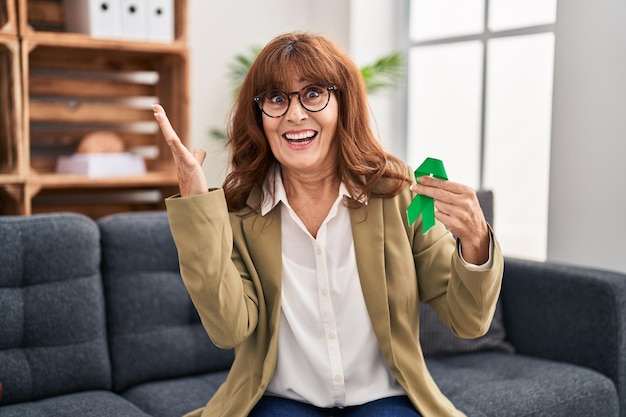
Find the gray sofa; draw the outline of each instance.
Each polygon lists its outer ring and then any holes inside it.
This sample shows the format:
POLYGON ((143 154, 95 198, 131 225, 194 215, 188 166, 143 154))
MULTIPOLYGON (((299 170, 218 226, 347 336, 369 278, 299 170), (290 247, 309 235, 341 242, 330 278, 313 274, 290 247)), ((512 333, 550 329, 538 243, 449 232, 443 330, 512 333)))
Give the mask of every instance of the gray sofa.
MULTIPOLYGON (((204 405, 225 378, 234 353, 216 348, 208 339, 180 279, 176 252, 163 211, 113 215, 94 221, 78 214, 62 213, 24 217, 0 216, 0 383, 2 387, 0 417, 113 416, 177 416, 204 405)), ((507 259, 501 301, 493 328, 484 338, 459 342, 442 333, 435 322, 422 322, 422 336, 430 370, 442 389, 456 405, 470 416, 626 416, 625 367, 626 345, 626 276, 617 273, 511 259, 507 259)))

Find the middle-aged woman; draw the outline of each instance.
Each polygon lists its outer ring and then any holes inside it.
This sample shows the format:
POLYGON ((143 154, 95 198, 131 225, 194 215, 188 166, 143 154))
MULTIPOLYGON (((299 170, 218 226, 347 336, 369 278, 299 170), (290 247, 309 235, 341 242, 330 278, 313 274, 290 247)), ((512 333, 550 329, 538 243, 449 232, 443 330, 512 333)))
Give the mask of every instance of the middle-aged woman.
POLYGON ((234 362, 226 380, 205 407, 188 415, 205 417, 382 416, 463 416, 440 391, 427 370, 419 342, 419 301, 428 303, 457 335, 470 338, 484 335, 491 323, 501 284, 503 261, 499 246, 483 215, 474 190, 463 185, 426 176, 413 183, 409 167, 383 150, 370 129, 366 91, 358 68, 340 48, 326 38, 308 33, 289 33, 277 37, 263 49, 246 76, 234 108, 229 132, 230 168, 222 188, 209 189, 202 170, 204 150, 187 151, 172 128, 161 106, 154 105, 155 116, 174 157, 181 194, 166 200, 170 224, 179 254, 181 275, 208 334, 217 346, 236 349, 234 362), (409 227, 406 210, 416 193, 435 199, 436 225, 423 235, 420 219, 409 227))

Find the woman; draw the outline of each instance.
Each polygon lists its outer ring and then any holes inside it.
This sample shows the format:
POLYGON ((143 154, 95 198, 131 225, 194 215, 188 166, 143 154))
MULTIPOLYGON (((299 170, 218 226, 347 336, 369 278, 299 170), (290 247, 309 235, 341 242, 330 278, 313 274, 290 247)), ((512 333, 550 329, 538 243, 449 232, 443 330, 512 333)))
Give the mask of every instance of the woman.
POLYGON ((459 337, 478 337, 488 330, 500 290, 503 258, 471 187, 425 176, 415 185, 405 164, 383 150, 370 130, 366 92, 358 68, 336 45, 321 36, 305 33, 291 33, 276 37, 260 53, 244 81, 234 108, 230 132, 230 171, 222 188, 209 190, 201 166, 206 154, 201 150, 187 151, 173 130, 161 106, 155 105, 155 116, 172 151, 178 172, 181 195, 166 200, 170 224, 179 254, 182 277, 208 333, 217 346, 237 349, 228 378, 205 407, 190 414, 194 416, 463 416, 439 390, 426 369, 418 338, 419 301, 428 302, 459 337), (405 213, 415 193, 434 198, 437 224, 424 235, 418 221, 409 227, 405 213))

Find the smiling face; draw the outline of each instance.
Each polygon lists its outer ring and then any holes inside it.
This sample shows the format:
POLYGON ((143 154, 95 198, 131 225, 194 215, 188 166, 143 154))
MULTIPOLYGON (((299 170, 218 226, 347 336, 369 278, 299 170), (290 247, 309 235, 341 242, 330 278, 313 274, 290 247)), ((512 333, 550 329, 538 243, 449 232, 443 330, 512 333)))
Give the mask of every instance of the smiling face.
MULTIPOLYGON (((325 108, 318 112, 310 112, 303 108, 296 95, 292 95, 288 110, 283 116, 272 118, 263 113, 262 117, 263 129, 273 154, 281 165, 283 175, 292 173, 306 176, 319 175, 335 171, 337 162, 337 145, 335 139, 338 120, 338 106, 335 93, 331 91, 330 100, 325 108)), ((296 80, 289 84, 289 91, 299 91, 304 87, 312 83, 307 80, 296 80)))

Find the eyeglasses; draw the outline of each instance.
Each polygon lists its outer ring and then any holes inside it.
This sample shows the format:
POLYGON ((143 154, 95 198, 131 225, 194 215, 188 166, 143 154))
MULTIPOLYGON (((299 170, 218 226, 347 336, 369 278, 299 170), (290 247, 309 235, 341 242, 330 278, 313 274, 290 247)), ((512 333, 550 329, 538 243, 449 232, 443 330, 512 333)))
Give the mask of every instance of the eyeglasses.
POLYGON ((290 93, 274 89, 263 92, 253 98, 263 113, 272 118, 277 118, 282 116, 287 113, 290 105, 291 96, 295 94, 303 108, 310 112, 318 112, 323 110, 329 104, 331 91, 336 91, 338 87, 334 86, 321 84, 312 84, 306 86, 299 91, 289 92, 290 93))

